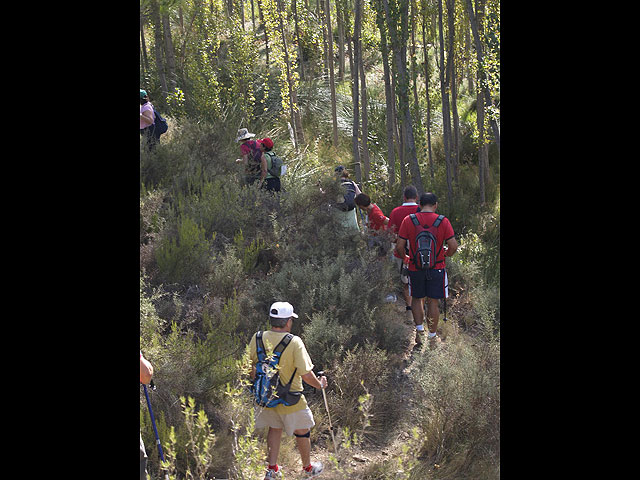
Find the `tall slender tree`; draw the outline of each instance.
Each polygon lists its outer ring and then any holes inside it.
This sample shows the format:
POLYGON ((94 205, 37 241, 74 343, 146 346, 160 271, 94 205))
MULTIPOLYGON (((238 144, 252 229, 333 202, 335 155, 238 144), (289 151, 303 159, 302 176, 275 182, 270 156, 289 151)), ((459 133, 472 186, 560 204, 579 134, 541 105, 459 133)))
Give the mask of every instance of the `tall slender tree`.
POLYGON ((409 35, 408 26, 408 16, 409 0, 383 0, 386 15, 389 27, 389 33, 393 49, 393 56, 398 78, 396 89, 398 100, 398 111, 401 121, 402 143, 403 149, 411 174, 411 181, 421 194, 424 190, 421 175, 417 159, 411 114, 409 106, 409 77, 406 64, 407 44, 409 35))
POLYGON ((454 202, 454 195, 452 183, 451 158, 451 133, 450 112, 448 83, 445 77, 446 67, 444 52, 445 45, 444 41, 443 22, 443 9, 442 0, 438 0, 438 20, 439 32, 440 54, 440 85, 442 101, 443 135, 443 141, 445 157, 447 188, 449 207, 450 209, 454 202))
POLYGON ((331 19, 331 5, 330 0, 325 0, 325 16, 326 26, 328 33, 328 47, 329 53, 328 57, 329 69, 329 83, 331 98, 332 124, 332 139, 334 148, 338 148, 338 134, 337 115, 336 94, 334 74, 334 68, 333 37, 331 19))
POLYGON ((360 27, 361 23, 360 8, 360 0, 354 0, 355 4, 354 19, 354 31, 352 39, 353 49, 353 59, 351 63, 352 95, 353 103, 352 148, 357 182, 362 182, 362 176, 359 137, 359 129, 360 123, 359 114, 360 110, 359 103, 359 94, 360 90, 359 85, 360 40, 360 27))

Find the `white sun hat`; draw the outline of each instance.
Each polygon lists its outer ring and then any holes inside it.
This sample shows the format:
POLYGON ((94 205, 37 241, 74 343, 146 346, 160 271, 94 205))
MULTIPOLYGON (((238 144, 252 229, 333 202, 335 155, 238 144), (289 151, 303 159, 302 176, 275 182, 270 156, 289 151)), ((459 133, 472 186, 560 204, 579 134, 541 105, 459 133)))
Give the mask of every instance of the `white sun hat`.
POLYGON ((242 128, 238 130, 238 132, 236 142, 237 142, 251 138, 256 136, 254 135, 256 134, 248 132, 248 129, 244 128, 242 128))
POLYGON ((298 315, 293 311, 293 307, 290 303, 286 302, 276 302, 271 305, 269 312, 271 317, 276 318, 287 318, 291 317, 298 318, 298 315))

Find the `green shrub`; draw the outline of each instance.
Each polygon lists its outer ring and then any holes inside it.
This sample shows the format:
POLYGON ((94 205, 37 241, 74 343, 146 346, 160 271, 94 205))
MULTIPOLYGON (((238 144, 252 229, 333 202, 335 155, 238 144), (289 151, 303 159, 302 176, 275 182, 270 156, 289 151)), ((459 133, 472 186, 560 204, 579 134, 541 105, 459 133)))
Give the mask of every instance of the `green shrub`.
POLYGON ((431 464, 436 463, 442 465, 442 473, 457 478, 483 478, 482 474, 472 474, 475 465, 495 464, 499 456, 500 404, 500 359, 498 343, 484 344, 484 348, 476 349, 460 337, 457 341, 447 342, 446 347, 426 351, 424 356, 417 358, 412 368, 416 386, 415 398, 418 402, 413 411, 413 419, 423 432, 422 452, 431 464))
POLYGON ((161 279, 165 282, 172 283, 187 284, 198 283, 210 269, 210 241, 206 239, 204 229, 197 224, 189 217, 183 217, 178 221, 176 237, 166 236, 156 251, 156 258, 161 279))
POLYGON ((370 439, 381 438, 394 418, 394 406, 397 402, 390 384, 391 373, 393 368, 386 351, 377 348, 372 344, 366 343, 362 346, 356 346, 346 352, 343 359, 334 361, 333 368, 328 369, 329 377, 331 381, 328 396, 331 407, 332 421, 341 428, 346 428, 370 439), (359 414, 353 414, 361 410, 361 399, 362 395, 367 395, 370 403, 366 409, 366 420, 359 414), (362 425, 364 420, 367 428, 362 425))

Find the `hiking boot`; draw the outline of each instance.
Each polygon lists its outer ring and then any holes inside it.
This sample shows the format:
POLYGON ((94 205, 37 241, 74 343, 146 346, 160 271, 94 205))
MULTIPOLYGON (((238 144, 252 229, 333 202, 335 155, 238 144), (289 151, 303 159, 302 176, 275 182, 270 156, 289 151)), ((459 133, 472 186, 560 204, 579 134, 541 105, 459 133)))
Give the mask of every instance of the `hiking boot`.
POLYGON ((441 338, 437 335, 433 337, 428 339, 429 341, 429 347, 433 349, 434 348, 435 348, 442 342, 441 338))
POLYGON ((282 477, 281 469, 280 468, 277 472, 271 469, 268 469, 263 480, 268 480, 281 479, 282 477))
POLYGON ((307 471, 303 469, 303 474, 304 478, 309 478, 314 477, 320 474, 323 470, 323 464, 320 462, 313 462, 312 461, 311 466, 312 467, 310 471, 307 471))
POLYGON ((424 331, 417 331, 416 329, 416 335, 415 340, 416 346, 419 346, 423 344, 425 333, 424 331))

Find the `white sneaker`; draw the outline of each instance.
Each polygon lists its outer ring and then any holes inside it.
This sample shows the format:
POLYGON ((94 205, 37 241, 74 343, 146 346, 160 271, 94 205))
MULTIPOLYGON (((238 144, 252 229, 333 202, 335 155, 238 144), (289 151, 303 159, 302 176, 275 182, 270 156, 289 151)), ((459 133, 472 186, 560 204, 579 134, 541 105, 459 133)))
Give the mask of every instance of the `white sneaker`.
POLYGON ((303 474, 305 478, 309 478, 314 477, 320 474, 323 470, 323 464, 320 462, 312 462, 311 464, 312 468, 311 471, 307 471, 303 469, 303 474))
POLYGON ((441 338, 437 335, 436 336, 428 338, 429 343, 429 347, 432 349, 436 348, 442 342, 441 338))
POLYGON ((282 477, 281 469, 280 468, 277 472, 273 470, 269 469, 268 469, 263 480, 268 480, 281 479, 282 477))

